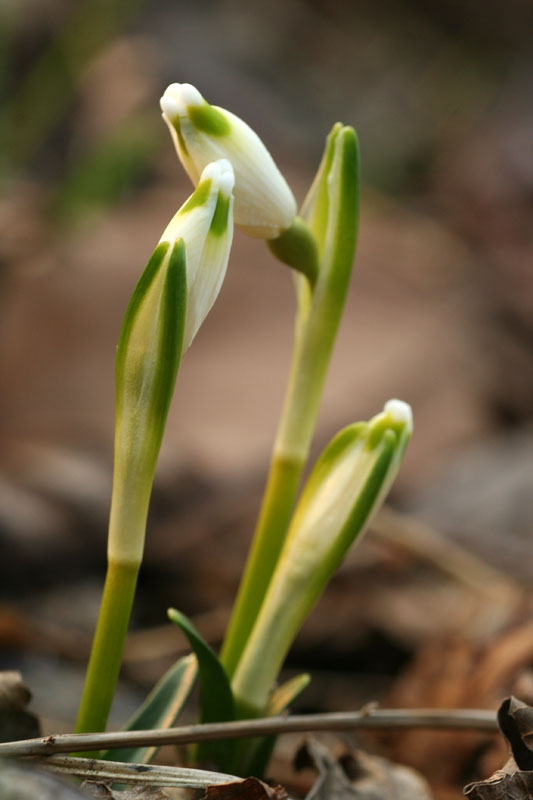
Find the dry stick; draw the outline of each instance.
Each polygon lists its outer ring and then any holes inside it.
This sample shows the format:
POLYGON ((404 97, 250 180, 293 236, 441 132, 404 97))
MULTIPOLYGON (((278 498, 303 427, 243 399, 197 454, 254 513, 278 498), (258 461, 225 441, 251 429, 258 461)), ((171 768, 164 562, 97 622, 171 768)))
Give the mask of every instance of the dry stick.
POLYGON ((316 731, 349 731, 355 729, 400 729, 413 728, 466 729, 493 732, 498 730, 495 712, 490 710, 466 709, 449 710, 433 709, 407 710, 364 709, 358 712, 343 712, 260 719, 221 723, 204 724, 157 730, 116 732, 93 734, 65 734, 21 741, 0 743, 0 757, 9 756, 19 757, 127 747, 177 745, 231 738, 240 738, 297 732, 316 731))

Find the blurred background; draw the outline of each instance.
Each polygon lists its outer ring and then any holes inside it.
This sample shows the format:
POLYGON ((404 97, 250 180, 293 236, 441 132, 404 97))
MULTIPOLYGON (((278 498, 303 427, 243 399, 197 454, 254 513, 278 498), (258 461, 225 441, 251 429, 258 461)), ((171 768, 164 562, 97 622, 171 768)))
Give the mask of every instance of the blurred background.
MULTIPOLYGON (((264 139, 301 203, 313 177, 328 129, 339 119, 358 128, 363 174, 360 239, 353 281, 322 405, 315 454, 341 426, 375 414, 391 396, 412 404, 416 430, 388 507, 341 570, 301 635, 287 668, 311 670, 313 683, 300 702, 300 710, 343 710, 377 699, 385 705, 494 707, 511 690, 533 701, 533 628, 531 620, 533 473, 533 145, 533 6, 528 1, 302 0, 269 1, 3 0, 0 6, 0 306, 0 664, 22 670, 47 731, 71 729, 105 570, 105 544, 112 464, 114 354, 126 302, 166 223, 191 191, 159 113, 158 99, 169 82, 193 82, 209 101, 244 117, 264 139)), ((263 243, 237 233, 223 290, 181 367, 154 490, 146 553, 114 721, 118 725, 186 644, 164 621, 170 604, 191 615, 214 646, 221 638, 253 528, 284 390, 292 337, 294 300, 290 273, 271 258, 263 243)), ((492 737, 414 734, 374 741, 371 747, 425 771, 438 797, 460 797, 459 785, 500 765, 503 756, 492 737)))

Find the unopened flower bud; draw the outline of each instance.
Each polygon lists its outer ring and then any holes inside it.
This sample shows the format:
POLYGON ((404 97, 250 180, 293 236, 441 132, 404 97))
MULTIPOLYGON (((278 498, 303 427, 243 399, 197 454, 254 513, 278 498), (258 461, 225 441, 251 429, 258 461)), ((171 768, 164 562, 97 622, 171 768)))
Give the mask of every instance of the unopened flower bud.
POLYGON ((190 84, 173 83, 169 86, 161 99, 163 117, 169 128, 181 162, 194 184, 198 183, 202 171, 209 162, 222 158, 228 159, 232 164, 235 174, 235 223, 251 236, 270 239, 276 238, 291 226, 296 214, 296 201, 287 183, 264 145, 255 132, 242 120, 230 112, 206 102, 198 90, 190 84))
POLYGON ((197 187, 190 197, 174 216, 161 236, 160 242, 168 242, 172 244, 179 238, 183 238, 186 253, 187 303, 183 344, 183 353, 188 348, 219 293, 226 271, 233 235, 233 190, 235 178, 232 166, 228 160, 221 159, 207 165, 201 173, 197 187))
POLYGON ((238 664, 232 682, 234 694, 241 707, 252 715, 262 711, 270 690, 294 637, 353 542, 365 529, 372 516, 383 501, 395 478, 412 431, 412 413, 409 404, 392 399, 385 405, 384 410, 369 421, 354 424, 341 431, 329 444, 318 460, 304 488, 258 616, 238 664))
POLYGON ((181 357, 190 344, 217 296, 225 274, 233 233, 233 171, 230 162, 221 160, 208 165, 203 171, 197 188, 167 226, 134 291, 125 315, 117 351, 116 380, 115 469, 108 550, 110 559, 116 562, 141 562, 147 514, 154 473, 181 357))

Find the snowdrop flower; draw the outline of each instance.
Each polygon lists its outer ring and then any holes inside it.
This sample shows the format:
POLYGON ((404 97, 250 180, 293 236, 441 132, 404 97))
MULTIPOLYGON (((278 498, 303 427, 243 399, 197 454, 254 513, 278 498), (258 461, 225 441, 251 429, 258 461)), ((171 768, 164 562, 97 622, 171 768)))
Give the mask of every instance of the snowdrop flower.
POLYGON ((269 239, 277 238, 292 225, 296 214, 296 202, 290 188, 257 134, 242 120, 230 112, 207 103, 197 89, 189 84, 172 83, 166 90, 160 101, 164 119, 170 130, 180 161, 194 184, 198 183, 202 171, 209 162, 222 158, 228 159, 232 164, 235 174, 235 223, 251 236, 269 239))

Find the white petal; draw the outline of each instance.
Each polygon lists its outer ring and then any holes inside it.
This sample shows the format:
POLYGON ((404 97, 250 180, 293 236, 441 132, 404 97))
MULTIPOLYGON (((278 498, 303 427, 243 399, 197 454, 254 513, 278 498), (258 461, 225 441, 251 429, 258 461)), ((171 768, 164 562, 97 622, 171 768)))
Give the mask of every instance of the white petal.
POLYGON ((213 135, 195 127, 189 115, 189 109, 206 104, 197 89, 189 84, 170 84, 161 101, 163 115, 172 135, 178 155, 191 180, 196 183, 201 172, 208 163, 217 159, 226 158, 232 163, 235 174, 235 202, 234 211, 235 223, 241 226, 246 233, 259 238, 276 238, 292 224, 297 211, 296 202, 288 185, 265 146, 255 132, 242 120, 230 112, 216 106, 212 106, 228 123, 231 131, 227 134, 213 135))
POLYGON ((226 271, 233 234, 233 200, 232 191, 235 179, 231 163, 224 159, 208 164, 201 174, 199 184, 210 181, 209 192, 204 202, 187 210, 188 201, 183 205, 170 222, 160 240, 174 242, 180 237, 184 240, 186 256, 187 290, 187 305, 183 346, 183 352, 188 348, 219 293, 226 271), (220 197, 229 201, 227 227, 226 231, 221 235, 215 236, 210 230, 220 197))

